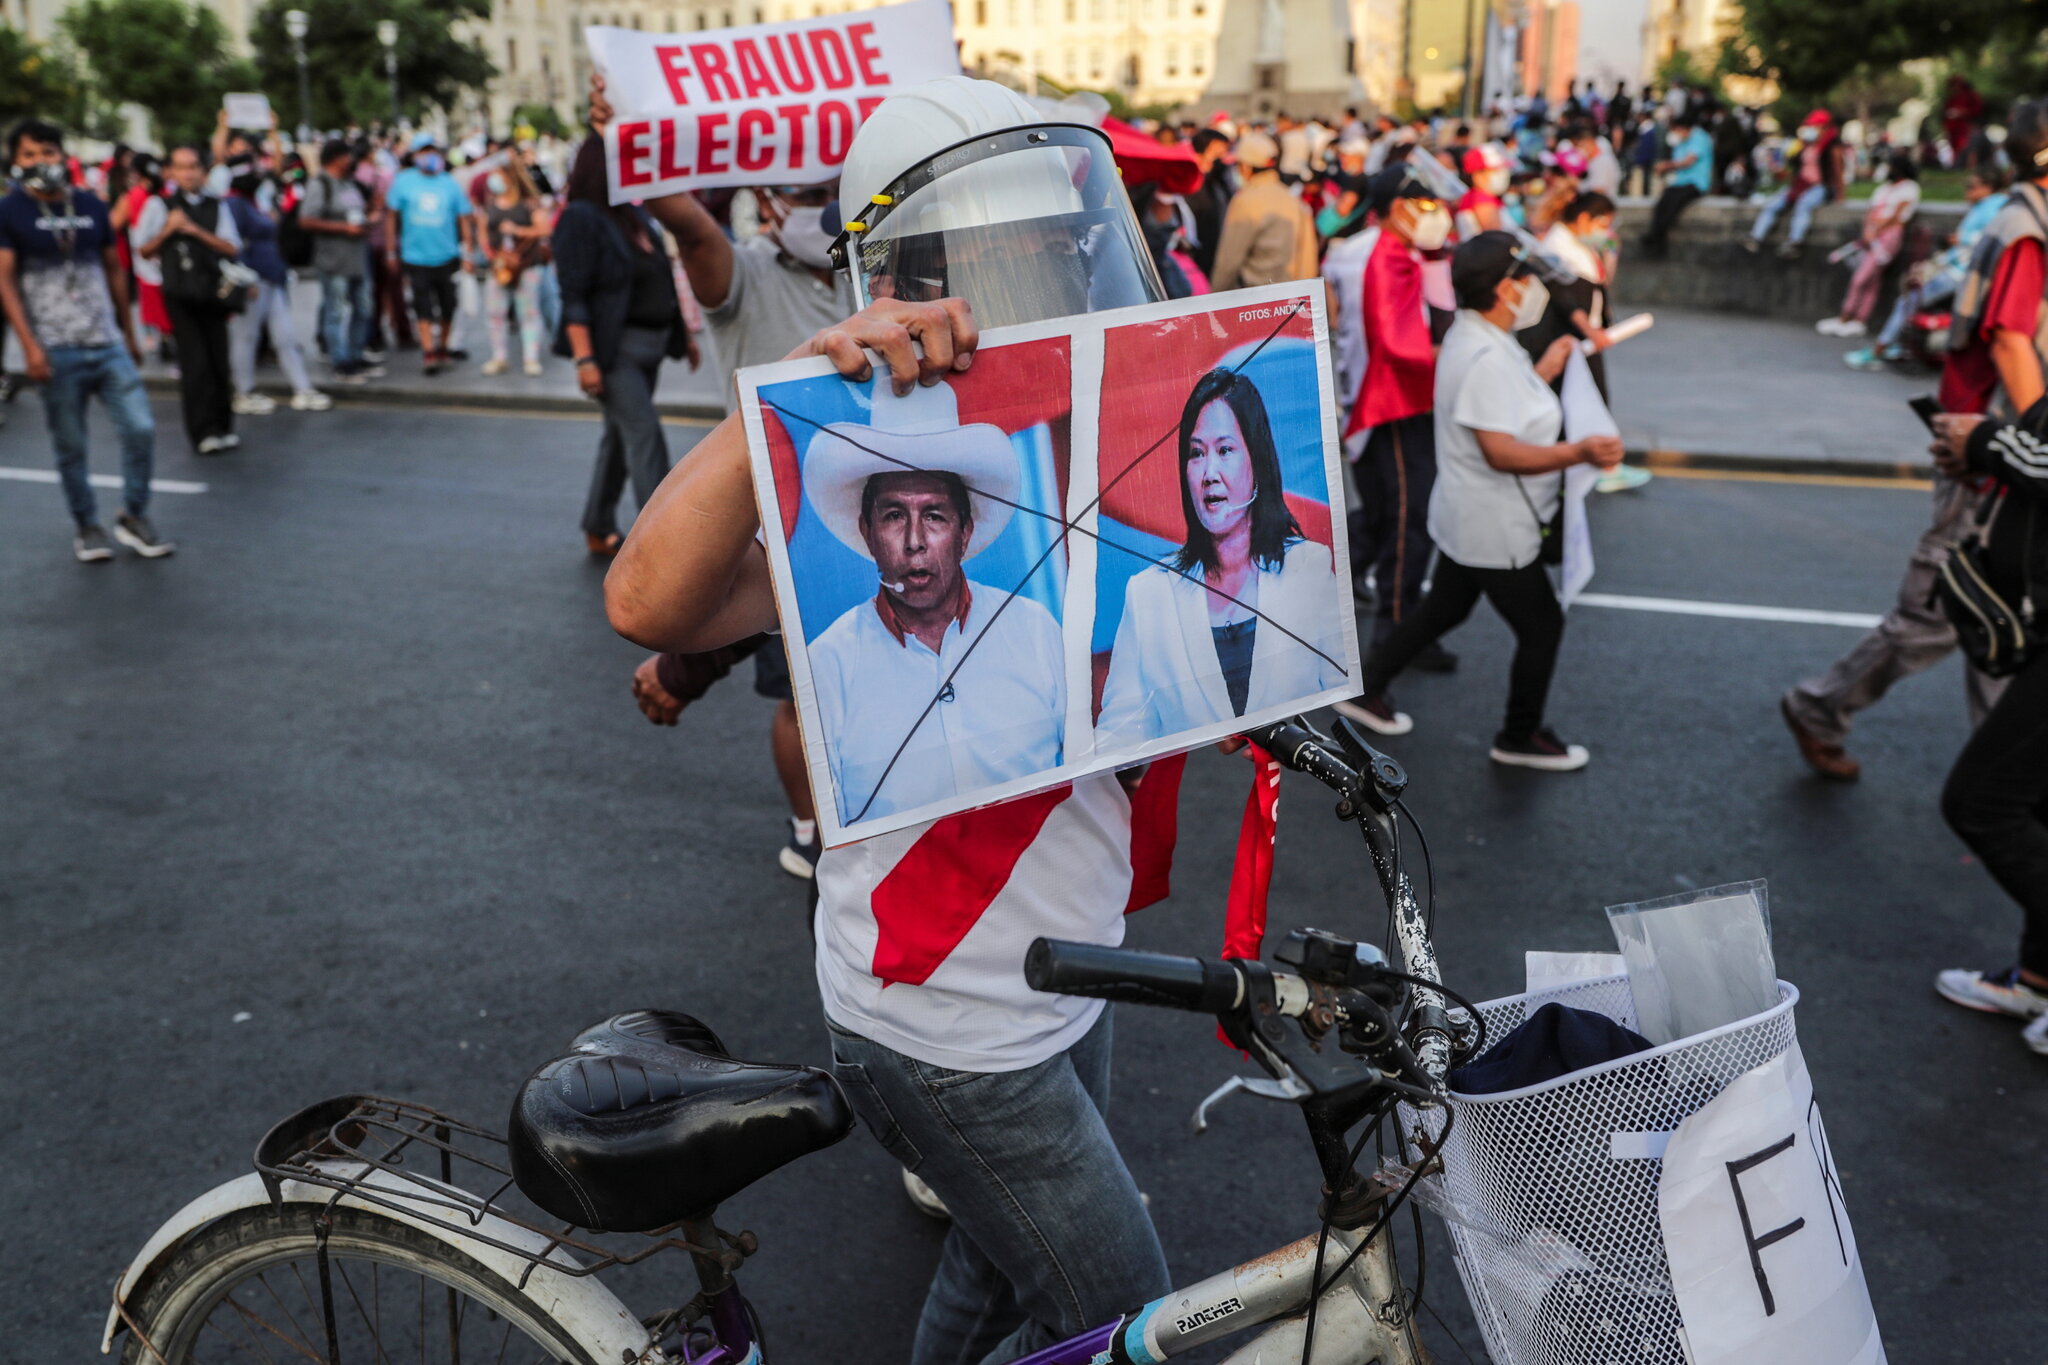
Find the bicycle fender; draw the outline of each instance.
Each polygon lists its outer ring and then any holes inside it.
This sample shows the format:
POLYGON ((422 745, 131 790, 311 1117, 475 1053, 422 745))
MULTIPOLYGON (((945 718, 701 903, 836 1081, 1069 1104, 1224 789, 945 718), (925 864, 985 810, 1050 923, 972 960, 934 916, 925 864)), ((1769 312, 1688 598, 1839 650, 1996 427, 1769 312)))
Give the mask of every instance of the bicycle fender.
MULTIPOLYGON (((474 1225, 466 1214, 423 1204, 406 1212, 343 1195, 337 1202, 422 1230, 495 1272, 543 1314, 564 1328, 597 1361, 656 1360, 647 1330, 606 1285, 594 1277, 578 1277, 544 1267, 534 1268, 521 1289, 520 1282, 531 1262, 462 1234, 467 1227, 539 1255, 547 1244, 543 1237, 488 1213, 474 1225)), ((271 1203, 261 1175, 252 1172, 199 1195, 160 1226, 131 1261, 116 1284, 101 1346, 102 1355, 110 1354, 122 1328, 121 1308, 151 1270, 193 1233, 228 1214, 271 1203)), ((326 1204, 336 1196, 332 1188, 285 1180, 280 1184, 280 1198, 287 1203, 326 1204)), ((362 1183, 389 1187, 397 1197, 419 1187, 399 1179, 374 1173, 363 1177, 360 1163, 321 1163, 354 1176, 362 1183)), ((548 1254, 566 1260, 566 1254, 559 1246, 548 1254)))

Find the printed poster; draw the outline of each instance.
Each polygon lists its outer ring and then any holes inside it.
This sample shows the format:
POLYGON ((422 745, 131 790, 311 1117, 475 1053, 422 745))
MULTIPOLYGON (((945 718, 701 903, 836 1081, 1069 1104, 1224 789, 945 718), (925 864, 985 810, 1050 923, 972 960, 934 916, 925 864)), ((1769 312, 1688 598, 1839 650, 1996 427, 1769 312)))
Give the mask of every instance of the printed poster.
POLYGON ((986 332, 970 370, 898 398, 885 378, 854 384, 820 358, 742 370, 737 383, 823 840, 832 847, 1192 748, 1356 694, 1359 654, 1340 510, 1343 506, 1321 284, 1312 280, 986 332))
POLYGON ((706 31, 667 33, 598 26, 584 29, 592 64, 605 78, 615 117, 604 133, 612 204, 703 188, 816 183, 836 177, 860 122, 896 89, 960 71, 949 6, 941 0, 911 0, 905 3, 805 19, 706 31))

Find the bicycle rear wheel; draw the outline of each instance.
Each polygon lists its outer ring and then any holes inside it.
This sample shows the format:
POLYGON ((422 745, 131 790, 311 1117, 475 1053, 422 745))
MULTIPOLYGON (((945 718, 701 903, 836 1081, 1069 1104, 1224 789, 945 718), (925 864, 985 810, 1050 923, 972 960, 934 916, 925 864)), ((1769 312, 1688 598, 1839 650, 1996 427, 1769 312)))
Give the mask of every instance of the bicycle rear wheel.
POLYGON ((335 1207, 327 1240, 329 1295, 322 1295, 315 1224, 325 1205, 297 1204, 241 1210, 214 1223, 187 1242, 151 1277, 129 1309, 147 1342, 129 1331, 122 1365, 275 1365, 329 1361, 328 1309, 331 1304, 336 1356, 343 1363, 428 1360, 447 1365, 598 1365, 562 1328, 489 1267, 415 1227, 363 1210, 335 1207))

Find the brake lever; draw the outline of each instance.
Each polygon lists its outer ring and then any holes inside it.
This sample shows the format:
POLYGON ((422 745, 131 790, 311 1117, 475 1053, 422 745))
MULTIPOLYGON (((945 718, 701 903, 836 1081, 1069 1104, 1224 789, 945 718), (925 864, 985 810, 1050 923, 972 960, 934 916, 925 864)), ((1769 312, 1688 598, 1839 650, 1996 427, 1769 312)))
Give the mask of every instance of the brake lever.
POLYGON ((1207 1131, 1209 1110, 1239 1090, 1259 1098, 1296 1102, 1308 1097, 1314 1092, 1296 1076, 1291 1074, 1281 1078, 1249 1077, 1235 1074, 1200 1102, 1192 1117, 1192 1131, 1198 1136, 1207 1131))

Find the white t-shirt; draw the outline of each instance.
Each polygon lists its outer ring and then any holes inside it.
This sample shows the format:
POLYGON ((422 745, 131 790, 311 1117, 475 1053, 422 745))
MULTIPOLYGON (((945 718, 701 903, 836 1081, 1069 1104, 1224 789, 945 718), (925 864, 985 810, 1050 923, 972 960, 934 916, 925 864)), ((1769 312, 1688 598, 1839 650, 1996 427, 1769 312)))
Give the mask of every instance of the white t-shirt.
POLYGON ((1870 221, 1881 221, 1893 216, 1902 207, 1906 210, 1901 222, 1909 221, 1921 197, 1921 187, 1917 180, 1905 179, 1884 182, 1873 190, 1867 216, 1870 221))
POLYGON ((929 1065, 964 1071, 1007 1072, 1034 1066, 1076 1043, 1098 1021, 1103 1001, 1034 991, 1023 978, 1024 954, 1038 936, 1106 945, 1121 944, 1131 880, 1131 803, 1116 775, 1099 773, 1064 789, 824 851, 817 866, 816 974, 825 1013, 834 1024, 929 1065))
POLYGON ((1428 530, 1437 547, 1452 560, 1469 568, 1508 569, 1535 563, 1540 553, 1541 529, 1557 511, 1562 492, 1562 473, 1516 476, 1495 469, 1486 461, 1475 433, 1480 430, 1504 432, 1530 444, 1553 444, 1559 440, 1563 420, 1560 403, 1514 337, 1474 312, 1461 309, 1446 336, 1436 366, 1434 419, 1437 450, 1437 473, 1428 508, 1428 530))

